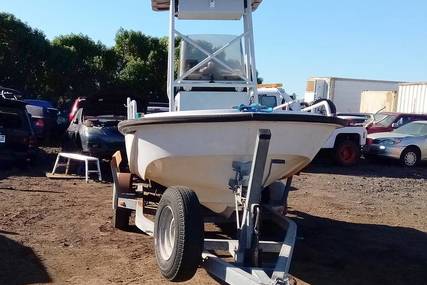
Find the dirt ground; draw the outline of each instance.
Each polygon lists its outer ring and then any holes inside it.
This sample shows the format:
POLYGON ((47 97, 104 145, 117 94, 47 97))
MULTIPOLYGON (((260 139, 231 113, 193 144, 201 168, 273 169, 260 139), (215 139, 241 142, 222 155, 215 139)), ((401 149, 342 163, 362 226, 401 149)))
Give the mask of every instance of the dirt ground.
MULTIPOLYGON (((370 163, 362 162, 359 166, 345 169, 318 162, 294 179, 293 190, 289 196, 290 214, 298 225, 298 238, 290 271, 299 284, 427 284, 427 166, 407 170, 390 162, 370 163)), ((42 159, 29 169, 15 169, 3 164, 0 175, 0 284, 23 284, 44 283, 67 284, 166 284, 156 266, 153 250, 153 240, 137 231, 127 232, 113 229, 111 225, 111 183, 85 183, 80 180, 49 180, 43 175, 51 168, 54 154, 52 149, 45 149, 41 155, 42 159)), ((201 268, 195 278, 187 284, 218 284, 201 268)))

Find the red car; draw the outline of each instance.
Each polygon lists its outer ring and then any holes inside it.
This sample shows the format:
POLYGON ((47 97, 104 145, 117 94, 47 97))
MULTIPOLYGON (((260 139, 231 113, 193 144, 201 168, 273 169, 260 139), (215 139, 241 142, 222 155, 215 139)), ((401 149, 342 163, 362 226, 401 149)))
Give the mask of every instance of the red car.
POLYGON ((404 113, 386 112, 382 112, 374 115, 375 121, 370 123, 367 127, 366 126, 368 134, 374 133, 385 132, 389 132, 395 129, 413 121, 427 120, 427 114, 408 114, 404 113))

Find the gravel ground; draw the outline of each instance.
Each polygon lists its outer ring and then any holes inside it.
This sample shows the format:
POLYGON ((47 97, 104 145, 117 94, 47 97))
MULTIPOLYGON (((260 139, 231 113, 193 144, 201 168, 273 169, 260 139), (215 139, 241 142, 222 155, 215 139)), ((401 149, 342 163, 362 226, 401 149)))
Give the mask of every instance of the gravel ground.
MULTIPOLYGON (((293 190, 290 195, 290 214, 298 224, 298 237, 291 270, 297 284, 425 284, 427 277, 427 168, 405 169, 388 161, 370 165, 363 161, 359 166, 345 169, 318 162, 294 179, 293 190)), ((137 231, 125 232, 113 229, 111 225, 111 183, 85 183, 79 180, 50 180, 44 177, 45 172, 51 167, 55 149, 43 149, 41 161, 28 169, 13 169, 5 165, 0 171, 0 270, 0 284, 25 284, 44 283, 67 284, 167 284, 161 277, 156 265, 153 250, 153 240, 137 231)), ((187 284, 218 284, 201 268, 195 277, 187 284)))

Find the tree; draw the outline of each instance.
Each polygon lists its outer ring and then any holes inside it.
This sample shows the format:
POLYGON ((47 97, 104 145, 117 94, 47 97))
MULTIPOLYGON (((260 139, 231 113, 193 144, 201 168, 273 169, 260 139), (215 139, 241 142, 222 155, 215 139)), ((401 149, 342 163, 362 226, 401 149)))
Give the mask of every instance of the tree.
POLYGON ((52 68, 52 80, 58 82, 58 80, 63 82, 63 91, 73 92, 75 96, 90 96, 101 89, 109 86, 115 81, 115 77, 117 66, 117 57, 114 51, 108 49, 99 42, 96 43, 87 36, 71 34, 72 35, 61 36, 54 39, 52 43, 52 48, 57 52, 52 54, 52 60, 51 64, 52 68), (62 60, 57 61, 56 57, 58 57, 62 60))
POLYGON ((130 86, 139 92, 148 101, 167 101, 166 90, 167 52, 167 40, 147 36, 139 32, 120 29, 116 35, 116 43, 114 49, 119 58, 119 66, 118 79, 120 83, 130 86))
POLYGON ((46 86, 45 82, 46 78, 46 62, 48 57, 50 45, 42 32, 31 28, 10 14, 4 13, 0 13, 0 72, 1 84, 29 93, 42 94, 46 91, 46 86))

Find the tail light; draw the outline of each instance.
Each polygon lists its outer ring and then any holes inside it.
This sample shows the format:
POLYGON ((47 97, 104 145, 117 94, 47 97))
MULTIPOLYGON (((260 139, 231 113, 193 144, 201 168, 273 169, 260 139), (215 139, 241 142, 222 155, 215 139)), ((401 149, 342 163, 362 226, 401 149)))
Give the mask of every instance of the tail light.
POLYGON ((44 128, 45 124, 44 120, 42 119, 37 119, 35 122, 35 126, 38 128, 44 128))
POLYGON ((368 145, 373 144, 373 139, 371 138, 367 138, 366 143, 368 145))

